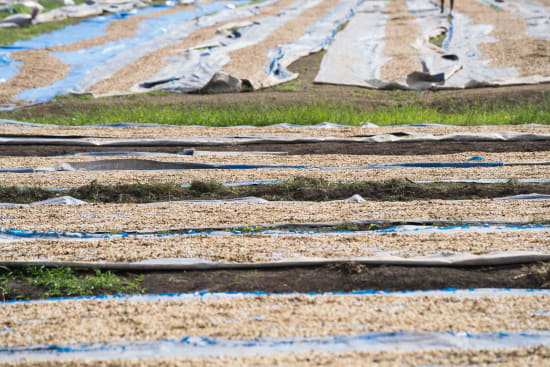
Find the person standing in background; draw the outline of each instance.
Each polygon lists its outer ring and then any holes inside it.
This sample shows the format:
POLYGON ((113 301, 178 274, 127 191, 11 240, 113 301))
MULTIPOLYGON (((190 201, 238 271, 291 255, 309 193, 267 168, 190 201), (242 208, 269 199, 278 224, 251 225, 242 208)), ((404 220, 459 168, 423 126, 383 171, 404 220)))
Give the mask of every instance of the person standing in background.
MULTIPOLYGON (((452 13, 453 8, 454 4, 454 0, 450 0, 450 13, 452 13)), ((445 12, 444 11, 444 4, 445 0, 441 0, 441 13, 445 12)))

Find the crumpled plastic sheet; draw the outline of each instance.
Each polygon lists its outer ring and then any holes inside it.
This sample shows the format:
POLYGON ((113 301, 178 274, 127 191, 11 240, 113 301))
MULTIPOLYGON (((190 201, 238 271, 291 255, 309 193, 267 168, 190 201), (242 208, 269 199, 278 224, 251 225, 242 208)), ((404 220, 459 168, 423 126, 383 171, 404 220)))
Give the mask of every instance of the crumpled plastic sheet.
MULTIPOLYGON (((185 36, 199 29, 218 23, 255 15, 257 14, 257 8, 269 5, 273 0, 262 2, 246 7, 235 7, 232 3, 245 4, 251 0, 234 0, 230 2, 217 2, 212 4, 197 6, 196 11, 188 13, 185 17, 181 14, 176 17, 174 15, 157 18, 141 23, 141 28, 145 30, 147 34, 142 33, 132 41, 139 47, 134 48, 128 47, 112 56, 107 63, 100 65, 74 88, 76 92, 83 92, 93 85, 109 77, 119 70, 151 52, 178 42, 185 36), (164 34, 160 33, 156 29, 165 30, 164 34), (210 15, 207 17, 199 17, 203 15, 210 15)), ((143 80, 131 89, 134 93, 152 90, 147 88, 141 88, 139 84, 151 82, 151 80, 143 80)), ((166 76, 161 76, 163 81, 172 83, 178 76, 177 72, 166 76)), ((205 76, 200 76, 205 84, 209 81, 205 76)), ((177 58, 169 58, 171 66, 177 58)), ((156 84, 159 80, 153 80, 152 84, 156 84)), ((175 70, 181 71, 178 65, 175 70)))
POLYGON ((368 351, 393 351, 397 348, 402 351, 429 350, 467 350, 520 348, 540 346, 550 346, 550 331, 521 331, 517 332, 481 333, 449 332, 372 332, 356 335, 332 336, 323 337, 265 338, 249 340, 222 339, 218 338, 189 336, 179 339, 139 342, 103 342, 67 345, 32 345, 20 347, 0 347, 0 361, 29 360, 66 360, 70 359, 107 360, 130 358, 152 358, 162 354, 163 358, 186 357, 200 358, 222 356, 265 355, 284 353, 326 352, 333 353, 368 351))
MULTIPOLYGON (((259 43, 276 30, 283 27, 285 23, 297 17, 304 11, 319 4, 322 0, 301 0, 296 2, 276 15, 259 18, 252 24, 239 29, 240 37, 229 38, 223 34, 215 37, 189 50, 183 55, 169 58, 170 64, 154 76, 134 87, 133 91, 142 91, 156 89, 183 91, 191 91, 201 89, 211 80, 215 73, 223 68, 230 60, 229 53, 259 43)), ((257 80, 249 80, 256 89, 260 86, 257 80)))
POLYGON ((444 83, 423 83, 419 84, 419 89, 434 88, 464 88, 495 85, 517 84, 548 81, 548 77, 539 76, 521 77, 519 71, 513 67, 498 67, 490 66, 489 60, 485 58, 477 46, 483 43, 498 41, 490 35, 494 26, 487 24, 472 24, 472 19, 466 15, 454 10, 450 24, 446 15, 441 15, 438 6, 421 0, 407 0, 408 9, 417 17, 416 23, 421 29, 421 35, 414 46, 421 52, 420 61, 424 64, 425 72, 431 75, 443 74, 445 78, 444 83), (448 34, 443 44, 443 49, 433 51, 434 47, 428 40, 435 30, 442 27, 447 30, 448 34), (445 55, 452 55, 457 56, 457 60, 441 57, 445 55))
MULTIPOLYGON (((492 67, 489 60, 484 59, 478 48, 478 44, 497 41, 490 34, 493 28, 491 24, 473 24, 469 17, 457 11, 453 11, 453 17, 450 24, 447 20, 447 15, 440 15, 439 4, 422 0, 407 0, 407 6, 411 13, 417 17, 416 23, 422 28, 414 46, 422 56, 416 57, 423 63, 423 70, 413 75, 403 76, 391 81, 381 80, 381 68, 390 59, 383 54, 384 45, 385 25, 388 16, 384 14, 385 3, 374 0, 366 0, 356 17, 352 19, 346 29, 339 33, 323 58, 320 69, 315 81, 320 83, 341 84, 383 89, 410 89, 415 90, 453 88, 470 88, 474 87, 541 83, 550 81, 550 76, 536 75, 521 77, 519 71, 512 67, 492 67), (442 50, 430 44, 429 39, 443 28, 449 31, 442 50), (453 55, 455 59, 441 57, 453 55)), ((548 39, 549 12, 539 5, 522 6, 528 1, 513 0, 503 2, 515 13, 520 13, 527 21, 530 33, 544 39, 548 39)))
POLYGON ((42 201, 34 202, 30 204, 3 203, 0 203, 0 208, 5 207, 10 207, 14 206, 19 207, 29 206, 48 205, 77 205, 86 204, 86 202, 69 196, 64 196, 62 197, 54 198, 42 201))
POLYGON ((272 86, 284 82, 297 78, 299 74, 291 72, 287 68, 291 63, 304 56, 327 49, 332 42, 339 28, 350 19, 355 16, 355 10, 364 0, 341 0, 337 6, 330 11, 328 15, 320 19, 299 38, 295 41, 282 45, 268 51, 266 56, 270 61, 266 68, 268 76, 261 84, 264 87, 272 86))

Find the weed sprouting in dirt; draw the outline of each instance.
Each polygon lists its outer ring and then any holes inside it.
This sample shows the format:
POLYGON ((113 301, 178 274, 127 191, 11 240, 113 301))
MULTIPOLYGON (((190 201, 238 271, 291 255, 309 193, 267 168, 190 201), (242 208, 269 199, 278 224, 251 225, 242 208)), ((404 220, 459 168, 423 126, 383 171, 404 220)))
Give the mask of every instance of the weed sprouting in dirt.
POLYGON ((78 269, 67 267, 48 268, 43 266, 33 266, 24 268, 10 268, 4 267, 0 268, 0 292, 5 299, 10 298, 17 298, 16 294, 12 295, 10 281, 26 281, 30 286, 42 288, 42 298, 49 298, 59 296, 82 296, 100 294, 109 294, 122 293, 126 294, 137 293, 143 293, 144 289, 140 286, 144 276, 137 276, 130 280, 126 279, 122 279, 117 275, 109 271, 104 272, 97 269, 93 271, 86 269, 78 269))

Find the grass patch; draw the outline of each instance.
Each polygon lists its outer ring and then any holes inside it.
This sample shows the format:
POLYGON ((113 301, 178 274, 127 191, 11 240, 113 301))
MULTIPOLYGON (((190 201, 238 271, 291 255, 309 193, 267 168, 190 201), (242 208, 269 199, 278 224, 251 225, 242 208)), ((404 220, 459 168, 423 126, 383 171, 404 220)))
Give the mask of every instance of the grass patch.
POLYGON ((446 32, 444 32, 439 35, 435 37, 430 38, 429 42, 438 47, 442 47, 445 39, 446 39, 446 32))
POLYGON ((303 90, 304 90, 304 82, 298 79, 295 79, 282 84, 273 88, 275 91, 280 92, 297 92, 303 90))
MULTIPOLYGON (((160 106, 149 102, 120 105, 115 103, 107 105, 81 105, 71 109, 64 109, 57 113, 47 112, 34 113, 30 110, 21 109, 0 113, 1 118, 41 123, 53 123, 65 125, 101 124, 121 122, 216 126, 232 126, 244 124, 258 126, 281 123, 289 123, 307 125, 329 121, 335 123, 350 125, 360 125, 367 121, 383 126, 399 124, 428 123, 437 123, 457 125, 514 124, 535 123, 550 124, 550 93, 545 93, 540 101, 514 105, 477 103, 466 105, 462 104, 452 105, 442 108, 414 103, 390 107, 384 107, 371 110, 363 110, 346 105, 327 103, 316 103, 275 105, 269 104, 235 104, 211 106, 198 104, 188 105, 170 105, 160 106)), ((289 84, 289 91, 297 90, 297 85, 289 84)))
POLYGON ((322 201, 346 199, 357 193, 367 200, 382 201, 402 201, 431 199, 466 200, 485 198, 492 198, 532 193, 550 194, 550 183, 520 183, 513 181, 491 184, 457 183, 440 183, 418 184, 402 179, 395 179, 381 182, 331 183, 321 179, 305 177, 297 177, 287 182, 278 184, 256 185, 229 187, 213 181, 196 181, 186 188, 174 183, 112 185, 101 185, 95 182, 76 188, 59 191, 51 191, 40 188, 0 187, 0 202, 27 203, 67 195, 89 202, 112 203, 144 203, 162 201, 224 199, 253 196, 273 201, 322 201))
POLYGON ((22 4, 15 4, 11 6, 9 7, 11 8, 0 11, 0 20, 1 20, 9 16, 17 14, 30 14, 32 10, 28 7, 22 4))
POLYGON ((117 275, 109 271, 103 272, 99 270, 78 269, 66 267, 48 268, 41 266, 32 266, 24 268, 8 268, 4 267, 0 268, 0 296, 3 300, 18 298, 18 294, 12 294, 14 282, 21 281, 25 282, 30 286, 40 289, 41 294, 41 298, 48 298, 60 296, 84 296, 102 294, 110 294, 121 293, 125 294, 138 293, 143 293, 144 289, 140 286, 144 276, 134 277, 132 280, 122 279, 117 275))

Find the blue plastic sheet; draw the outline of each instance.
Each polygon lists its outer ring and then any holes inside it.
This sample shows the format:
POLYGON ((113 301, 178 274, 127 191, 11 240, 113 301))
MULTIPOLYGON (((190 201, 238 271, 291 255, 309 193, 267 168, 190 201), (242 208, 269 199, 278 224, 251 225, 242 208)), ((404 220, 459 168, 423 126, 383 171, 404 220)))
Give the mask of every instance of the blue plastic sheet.
POLYGON ((500 232, 533 231, 550 231, 550 225, 536 224, 526 224, 488 225, 471 225, 441 226, 417 225, 400 225, 378 230, 364 231, 334 230, 323 231, 314 229, 308 230, 284 229, 272 229, 253 231, 243 231, 238 229, 216 230, 202 230, 196 231, 192 229, 185 231, 167 233, 164 231, 160 233, 144 233, 146 234, 119 232, 115 233, 42 231, 11 229, 4 229, 0 228, 0 235, 6 240, 10 238, 14 240, 27 239, 32 239, 36 240, 43 239, 101 239, 124 238, 153 238, 198 235, 212 235, 216 236, 227 235, 247 235, 251 234, 282 235, 329 235, 358 233, 379 234, 393 233, 402 234, 415 234, 461 232, 500 232))
MULTIPOLYGON (((191 11, 182 11, 154 18, 146 18, 141 21, 136 36, 124 38, 101 45, 72 52, 57 52, 51 53, 69 66, 69 74, 64 78, 45 87, 26 90, 17 95, 16 98, 22 100, 32 100, 38 103, 45 102, 51 99, 56 95, 66 93, 75 89, 94 69, 107 63, 109 59, 128 50, 139 49, 140 45, 152 41, 172 28, 185 22, 191 21, 198 17, 217 12, 226 8, 229 2, 218 1, 213 3, 197 6, 191 11)), ((111 22, 119 19, 133 16, 150 14, 167 6, 155 6, 128 13, 123 12, 105 16, 101 16, 86 20, 76 25, 71 26, 24 41, 17 41, 13 45, 0 48, 0 73, 7 80, 17 74, 16 65, 8 54, 13 51, 41 49, 72 44, 76 42, 105 35, 107 27, 111 22)), ((251 0, 237 0, 232 3, 246 3, 251 0)))
POLYGON ((83 79, 97 67, 105 64, 111 58, 125 51, 139 47, 142 43, 150 41, 163 34, 168 29, 186 21, 190 21, 197 17, 225 9, 227 4, 223 2, 216 2, 198 7, 193 11, 184 11, 155 18, 150 18, 143 20, 140 24, 140 28, 135 37, 122 39, 117 41, 73 52, 57 52, 52 54, 66 64, 71 65, 69 74, 63 79, 53 83, 46 87, 31 89, 21 92, 16 98, 24 100, 33 100, 37 102, 46 102, 53 98, 55 95, 67 93, 74 89, 83 79))

